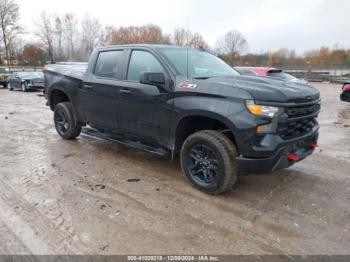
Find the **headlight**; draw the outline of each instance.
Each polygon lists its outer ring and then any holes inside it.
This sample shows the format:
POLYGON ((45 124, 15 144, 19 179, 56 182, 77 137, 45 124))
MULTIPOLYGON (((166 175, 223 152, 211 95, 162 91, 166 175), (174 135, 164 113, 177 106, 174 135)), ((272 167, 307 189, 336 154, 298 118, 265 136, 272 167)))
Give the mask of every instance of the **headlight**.
POLYGON ((260 105, 255 104, 254 100, 246 100, 246 106, 249 112, 252 114, 256 116, 263 116, 273 118, 279 110, 279 107, 270 106, 260 105))

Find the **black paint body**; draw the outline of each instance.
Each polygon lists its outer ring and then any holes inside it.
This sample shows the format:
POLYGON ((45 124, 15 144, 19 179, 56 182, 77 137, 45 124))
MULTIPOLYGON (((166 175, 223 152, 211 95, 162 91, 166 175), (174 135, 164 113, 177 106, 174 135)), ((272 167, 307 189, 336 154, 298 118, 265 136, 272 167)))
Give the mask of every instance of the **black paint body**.
MULTIPOLYGON (((287 153, 305 145, 316 142, 318 134, 318 126, 317 122, 308 131, 297 136, 283 139, 278 133, 257 136, 256 131, 256 126, 271 121, 261 117, 256 117, 249 113, 245 104, 245 100, 255 100, 256 103, 279 106, 285 109, 273 121, 278 125, 286 125, 290 122, 300 120, 288 118, 287 109, 296 107, 301 108, 318 105, 320 100, 319 93, 315 88, 307 85, 282 81, 270 78, 237 75, 230 77, 216 77, 208 79, 188 79, 181 75, 167 61, 160 51, 165 46, 151 45, 130 45, 98 48, 92 54, 86 69, 81 65, 51 65, 45 67, 45 93, 49 104, 53 110, 51 95, 57 90, 64 92, 72 103, 77 116, 77 121, 83 124, 87 123, 91 126, 106 133, 122 135, 129 139, 140 141, 141 143, 168 151, 172 157, 181 149, 177 146, 177 136, 182 121, 192 117, 201 117, 215 120, 221 123, 231 132, 238 151, 237 163, 241 172, 266 172, 288 166, 293 163, 286 160, 287 153), (163 66, 165 70, 166 85, 162 88, 152 85, 143 84, 126 80, 128 64, 132 50, 143 50, 152 53, 163 66), (94 75, 95 65, 99 52, 108 50, 123 50, 122 69, 120 73, 120 80, 102 78, 94 75), (196 88, 179 88, 180 83, 196 84, 196 88)), ((311 113, 304 115, 303 119, 316 119, 319 109, 311 113)), ((308 150, 304 156, 311 154, 313 150, 308 150)))

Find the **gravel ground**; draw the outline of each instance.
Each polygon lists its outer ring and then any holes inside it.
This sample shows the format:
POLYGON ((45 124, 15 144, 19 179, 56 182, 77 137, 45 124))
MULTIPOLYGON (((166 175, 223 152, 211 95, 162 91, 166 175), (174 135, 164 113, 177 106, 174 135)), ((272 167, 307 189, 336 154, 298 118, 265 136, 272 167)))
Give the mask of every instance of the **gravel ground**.
POLYGON ((350 254, 350 105, 339 101, 340 85, 314 84, 322 93, 322 110, 319 120, 321 126, 319 142, 320 146, 312 156, 288 169, 265 175, 242 176, 231 193, 221 196, 210 196, 193 189, 182 177, 178 161, 166 161, 144 153, 124 148, 110 142, 95 139, 82 135, 75 141, 64 141, 57 135, 53 125, 52 113, 45 105, 45 99, 36 92, 25 93, 0 89, 0 254, 214 254, 350 254), (133 183, 128 179, 137 179, 133 183))

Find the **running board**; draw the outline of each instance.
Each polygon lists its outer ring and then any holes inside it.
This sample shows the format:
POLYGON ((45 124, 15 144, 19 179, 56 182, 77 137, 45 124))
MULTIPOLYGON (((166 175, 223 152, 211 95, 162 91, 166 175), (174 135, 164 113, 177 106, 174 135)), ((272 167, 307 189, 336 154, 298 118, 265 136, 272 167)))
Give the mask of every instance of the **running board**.
POLYGON ((154 148, 146 145, 138 141, 129 140, 120 138, 115 137, 117 136, 112 136, 108 134, 104 133, 92 128, 85 127, 81 129, 83 134, 91 137, 98 138, 114 142, 124 146, 130 147, 130 148, 139 150, 150 153, 156 155, 160 157, 169 157, 169 153, 165 150, 161 148, 154 148))

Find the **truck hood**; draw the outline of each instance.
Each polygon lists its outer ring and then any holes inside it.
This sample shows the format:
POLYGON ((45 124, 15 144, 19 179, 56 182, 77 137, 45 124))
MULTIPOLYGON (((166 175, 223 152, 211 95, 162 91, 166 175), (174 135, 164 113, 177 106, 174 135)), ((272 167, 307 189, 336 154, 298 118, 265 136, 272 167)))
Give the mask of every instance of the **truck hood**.
POLYGON ((319 91, 310 85, 280 80, 266 77, 244 76, 230 76, 228 77, 215 77, 204 80, 196 80, 195 83, 200 92, 206 90, 205 92, 227 96, 234 96, 234 90, 237 89, 243 90, 247 92, 256 100, 260 101, 283 102, 306 102, 318 99, 319 97, 319 91), (219 90, 219 94, 215 92, 219 90), (227 88, 222 88, 224 86, 227 88))

